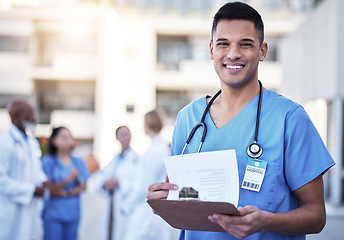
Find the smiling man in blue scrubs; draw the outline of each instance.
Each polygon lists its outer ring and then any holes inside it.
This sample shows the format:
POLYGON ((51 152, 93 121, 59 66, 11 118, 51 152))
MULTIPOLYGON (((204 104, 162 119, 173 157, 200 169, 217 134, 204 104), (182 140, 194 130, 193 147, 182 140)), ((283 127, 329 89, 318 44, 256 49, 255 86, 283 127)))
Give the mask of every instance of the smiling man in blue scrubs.
MULTIPOLYGON (((254 140, 260 86, 258 79, 258 68, 259 62, 264 60, 269 46, 264 41, 264 27, 261 17, 257 11, 243 2, 226 3, 216 14, 213 21, 212 38, 210 42, 210 54, 221 85, 222 92, 212 104, 205 119, 208 131, 202 147, 202 152, 235 149, 237 156, 240 187, 238 209, 241 216, 229 216, 217 214, 209 216, 209 220, 221 226, 226 232, 181 231, 180 239, 190 240, 255 239, 306 239, 306 234, 320 232, 324 227, 326 220, 322 175, 333 166, 334 162, 327 150, 314 126, 302 106, 284 97, 273 91, 263 88, 258 141, 263 150, 262 155, 256 159, 248 158, 247 148, 254 140), (263 179, 259 182, 260 188, 256 189, 254 184, 246 184, 247 166, 256 162, 264 163, 265 174, 263 179)), ((210 98, 206 96, 191 103, 179 112, 175 126, 171 149, 171 155, 180 155, 191 130, 200 120, 210 98)), ((148 199, 163 199, 167 197, 168 191, 178 189, 173 183, 166 182, 153 184, 149 188, 148 199)), ((198 146, 203 131, 198 130, 183 154, 197 152, 198 146)))

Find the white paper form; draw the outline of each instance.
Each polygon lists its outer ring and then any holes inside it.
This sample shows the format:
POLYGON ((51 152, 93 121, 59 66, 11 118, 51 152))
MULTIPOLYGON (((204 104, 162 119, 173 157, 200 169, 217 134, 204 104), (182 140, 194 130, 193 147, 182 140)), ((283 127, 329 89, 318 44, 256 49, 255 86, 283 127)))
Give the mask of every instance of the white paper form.
POLYGON ((178 200, 179 196, 179 191, 184 187, 192 187, 199 192, 199 200, 203 201, 224 202, 229 202, 236 206, 238 205, 239 189, 239 184, 237 162, 235 150, 226 150, 222 151, 204 152, 173 156, 165 158, 165 166, 169 178, 169 182, 179 185, 179 190, 176 191, 170 190, 167 200, 178 200))

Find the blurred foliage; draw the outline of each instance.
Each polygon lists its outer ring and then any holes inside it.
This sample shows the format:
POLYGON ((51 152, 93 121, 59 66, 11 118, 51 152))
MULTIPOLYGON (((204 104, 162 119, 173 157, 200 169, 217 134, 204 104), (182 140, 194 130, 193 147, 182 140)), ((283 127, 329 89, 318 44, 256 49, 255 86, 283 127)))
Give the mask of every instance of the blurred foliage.
POLYGON ((48 141, 49 139, 45 137, 39 137, 38 142, 39 140, 40 148, 42 153, 42 157, 48 153, 48 141))

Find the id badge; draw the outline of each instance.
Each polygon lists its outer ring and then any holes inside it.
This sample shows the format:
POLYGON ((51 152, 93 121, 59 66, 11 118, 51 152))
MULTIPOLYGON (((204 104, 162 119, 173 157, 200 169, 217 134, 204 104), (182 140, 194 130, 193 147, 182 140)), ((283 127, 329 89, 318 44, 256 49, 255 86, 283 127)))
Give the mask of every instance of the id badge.
POLYGON ((247 161, 246 169, 243 181, 241 188, 253 191, 259 192, 264 178, 267 165, 267 162, 265 161, 249 158, 248 159, 248 163, 247 161))

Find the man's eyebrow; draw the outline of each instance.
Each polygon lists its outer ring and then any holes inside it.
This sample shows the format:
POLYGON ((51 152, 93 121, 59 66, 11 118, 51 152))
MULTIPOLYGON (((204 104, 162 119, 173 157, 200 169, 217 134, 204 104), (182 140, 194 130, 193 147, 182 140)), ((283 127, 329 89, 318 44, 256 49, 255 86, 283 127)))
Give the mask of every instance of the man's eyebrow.
MULTIPOLYGON (((254 40, 249 38, 244 38, 242 39, 241 40, 241 41, 248 42, 254 42, 254 40)), ((228 41, 228 39, 226 38, 219 38, 215 41, 217 42, 222 41, 228 41)))
POLYGON ((228 41, 228 39, 224 38, 218 38, 216 41, 216 42, 221 41, 228 41))
POLYGON ((246 42, 254 42, 254 40, 249 38, 243 38, 245 39, 241 39, 241 41, 246 42))

